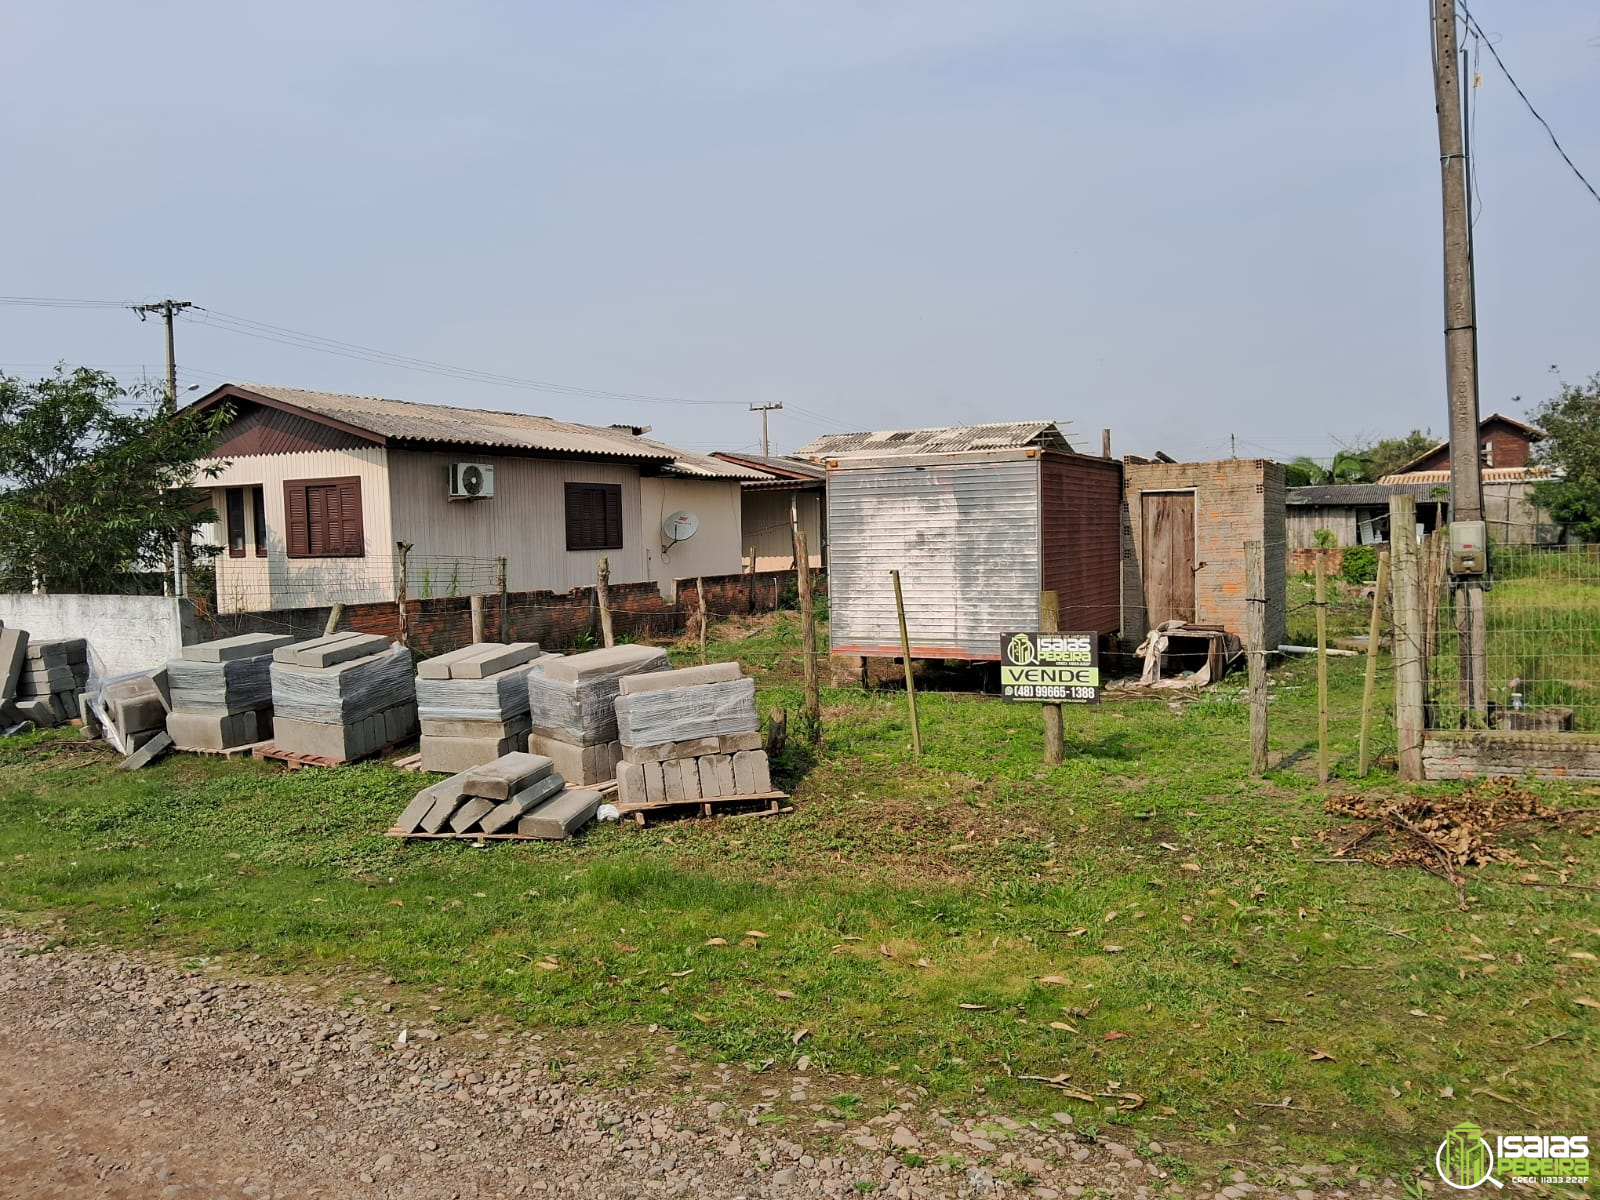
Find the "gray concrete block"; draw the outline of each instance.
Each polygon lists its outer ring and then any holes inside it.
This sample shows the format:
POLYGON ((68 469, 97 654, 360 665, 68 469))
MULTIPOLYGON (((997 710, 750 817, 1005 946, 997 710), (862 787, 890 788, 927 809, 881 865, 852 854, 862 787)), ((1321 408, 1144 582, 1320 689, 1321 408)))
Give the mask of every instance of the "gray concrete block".
POLYGON ((364 740, 359 725, 350 726, 275 717, 273 739, 277 747, 288 752, 329 759, 335 762, 347 762, 364 757, 378 747, 364 740))
POLYGON ((193 644, 182 648, 181 658, 198 662, 223 662, 272 654, 277 648, 293 644, 293 636, 286 634, 248 633, 226 638, 193 644))
POLYGON ((479 643, 451 651, 419 661, 417 665, 417 678, 443 680, 451 678, 451 670, 455 663, 486 653, 489 646, 499 647, 499 643, 479 643))
POLYGON ((166 730, 177 749, 185 751, 202 750, 220 750, 252 744, 262 739, 259 732, 257 712, 251 711, 235 714, 191 713, 179 711, 167 715, 166 730))
POLYGON ((625 761, 619 765, 617 770, 618 796, 621 803, 629 805, 642 804, 646 802, 645 780, 645 772, 643 764, 625 761))
POLYGON ((28 665, 30 669, 68 668, 67 648, 63 642, 55 640, 31 641, 26 650, 28 665))
POLYGON ((484 654, 464 658, 452 664, 450 678, 457 679, 485 679, 500 673, 528 663, 540 657, 540 651, 537 643, 520 642, 507 644, 489 644, 484 654))
POLYGON ((679 762, 673 761, 661 764, 665 794, 668 803, 675 803, 682 802, 685 798, 683 783, 683 777, 679 762))
POLYGON ((549 677, 566 682, 581 683, 594 678, 614 675, 621 671, 632 673, 670 670, 670 663, 664 650, 640 645, 621 645, 557 658, 540 658, 540 670, 549 677))
POLYGON ((700 793, 702 798, 710 799, 721 795, 720 786, 713 758, 709 756, 694 760, 699 777, 700 793))
POLYGON ((134 752, 124 759, 120 769, 127 770, 137 770, 149 765, 174 747, 172 739, 164 731, 156 734, 143 743, 134 752))
POLYGON ((444 737, 470 737, 489 738, 524 737, 531 731, 531 722, 525 714, 505 721, 472 719, 422 718, 420 722, 421 733, 425 736, 444 737))
POLYGON ((11 700, 17 693, 17 684, 25 662, 29 636, 26 630, 4 627, 0 632, 0 701, 11 700))
POLYGON ((764 793, 771 790, 770 770, 766 754, 763 750, 737 752, 732 757, 736 786, 740 795, 764 793))
POLYGON ((423 734, 419 743, 422 765, 425 770, 443 772, 463 772, 493 761, 505 755, 522 749, 523 743, 521 736, 502 738, 467 738, 437 737, 423 734))
POLYGON ((518 833, 524 836, 556 840, 568 839, 592 819, 601 801, 600 793, 587 790, 565 790, 521 818, 517 826, 518 833))
POLYGON ((497 806, 480 820, 480 827, 484 833, 499 833, 511 827, 524 815, 565 788, 565 780, 558 774, 552 773, 540 779, 530 786, 521 790, 497 806))
POLYGON ((764 745, 763 735, 758 731, 719 735, 718 740, 720 744, 718 753, 729 754, 741 751, 762 749, 764 745))
POLYGON ((36 728, 50 728, 58 724, 49 696, 17 698, 13 703, 19 718, 32 722, 36 728))
POLYGON ((739 663, 730 662, 697 666, 675 670, 628 676, 620 681, 619 695, 631 695, 668 688, 734 681, 743 677, 739 663))
POLYGON ((452 814, 449 821, 449 828, 455 833, 464 833, 476 826, 481 819, 489 814, 496 806, 493 801, 478 797, 468 796, 452 814))
POLYGON ((459 787, 459 774, 420 790, 396 820, 396 826, 408 832, 419 830, 422 822, 442 798, 448 798, 458 803, 465 798, 459 787))
POLYGON ((418 828, 421 832, 438 833, 444 830, 451 816, 466 798, 456 795, 448 790, 439 794, 434 804, 420 822, 418 828))
POLYGON ((77 683, 76 678, 69 667, 63 665, 45 670, 25 670, 19 677, 17 684, 17 694, 45 695, 53 692, 73 690, 77 683))
POLYGON ((671 742, 641 746, 622 746, 622 759, 628 762, 667 761, 698 757, 722 752, 723 748, 718 738, 700 738, 681 742, 671 742))
POLYGON ((666 788, 663 765, 659 763, 643 763, 647 803, 654 804, 666 803, 668 798, 666 788))
POLYGON ((554 761, 547 756, 526 752, 514 751, 464 773, 462 787, 469 795, 500 801, 508 800, 512 795, 551 773, 554 768, 554 761))
POLYGON ((110 707, 110 715, 118 730, 124 737, 136 731, 165 728, 167 712, 159 696, 144 696, 135 698, 112 700, 110 707))
POLYGON ((369 657, 387 650, 390 643, 385 637, 348 631, 275 648, 273 652, 274 661, 282 664, 321 668, 358 658, 369 657))
POLYGON ((555 770, 566 778, 569 784, 592 785, 608 781, 616 777, 617 766, 621 756, 621 745, 615 741, 590 745, 579 745, 537 733, 528 735, 527 745, 530 752, 550 757, 555 763, 555 770))
POLYGON ((671 765, 681 773, 683 796, 686 801, 695 801, 702 798, 699 778, 698 761, 693 759, 678 760, 671 765))
POLYGON ((416 737, 418 733, 418 721, 415 706, 401 705, 387 710, 383 715, 385 725, 384 744, 395 744, 408 741, 416 737))
POLYGON ((718 755, 711 758, 716 775, 719 796, 731 796, 740 794, 736 788, 732 757, 727 755, 718 755))

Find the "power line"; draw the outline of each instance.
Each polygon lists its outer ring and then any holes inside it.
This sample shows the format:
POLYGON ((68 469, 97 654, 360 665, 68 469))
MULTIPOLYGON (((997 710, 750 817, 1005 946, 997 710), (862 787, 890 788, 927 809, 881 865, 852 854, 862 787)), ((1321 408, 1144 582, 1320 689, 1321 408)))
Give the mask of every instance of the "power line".
POLYGON ((1559 141, 1549 124, 1533 105, 1520 85, 1507 68, 1491 40, 1471 13, 1464 0, 1458 0, 1469 31, 1482 40, 1496 64, 1530 113, 1544 129, 1552 144, 1568 167, 1595 200, 1600 203, 1600 194, 1573 161, 1559 141))

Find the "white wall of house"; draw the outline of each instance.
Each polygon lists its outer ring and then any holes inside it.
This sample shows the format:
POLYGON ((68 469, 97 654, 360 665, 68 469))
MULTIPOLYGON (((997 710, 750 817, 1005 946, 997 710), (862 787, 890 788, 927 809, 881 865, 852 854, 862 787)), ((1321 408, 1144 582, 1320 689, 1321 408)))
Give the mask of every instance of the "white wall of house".
MULTIPOLYGON (((464 447, 458 454, 393 450, 389 460, 389 482, 393 508, 393 537, 413 544, 412 554, 438 563, 456 556, 480 565, 503 555, 507 560, 507 587, 513 591, 540 589, 562 591, 594 583, 600 557, 609 558, 611 579, 620 583, 647 580, 646 552, 650 548, 641 526, 639 468, 624 463, 495 456, 464 447), (623 536, 621 549, 569 552, 566 547, 565 483, 620 484, 623 536), (473 462, 494 466, 494 497, 475 501, 453 501, 448 498, 449 467, 455 462, 473 462)), ((476 565, 463 575, 476 580, 481 572, 476 565)))
MULTIPOLYGON (((672 476, 657 476, 641 479, 642 526, 646 541, 646 575, 642 577, 659 584, 664 595, 671 596, 673 580, 740 573, 741 569, 741 488, 737 480, 696 479, 672 476), (681 510, 693 512, 699 519, 699 528, 693 537, 672 545, 662 531, 665 518, 681 510)), ((619 579, 614 564, 611 578, 619 579)))
POLYGON ((395 598, 395 541, 390 514, 390 485, 387 450, 379 447, 238 456, 224 463, 201 463, 220 468, 214 477, 199 476, 197 486, 211 489, 212 504, 220 516, 216 529, 221 552, 215 557, 219 612, 229 613, 320 605, 333 602, 362 603, 395 598), (284 482, 291 480, 350 476, 360 478, 365 553, 364 557, 288 558, 284 482), (239 558, 230 557, 226 541, 226 490, 231 487, 246 488, 245 555, 239 558), (267 554, 258 556, 254 542, 254 511, 250 487, 262 487, 266 513, 267 554))

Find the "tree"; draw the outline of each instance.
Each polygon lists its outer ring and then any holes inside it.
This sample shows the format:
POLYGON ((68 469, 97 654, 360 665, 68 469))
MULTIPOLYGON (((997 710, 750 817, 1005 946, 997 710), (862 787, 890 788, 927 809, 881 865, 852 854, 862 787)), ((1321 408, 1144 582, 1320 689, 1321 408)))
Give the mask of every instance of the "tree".
POLYGON ((1536 461, 1556 468, 1561 477, 1536 484, 1532 495, 1536 504, 1548 510, 1552 519, 1583 542, 1600 542, 1600 372, 1581 384, 1561 383, 1558 395, 1534 409, 1531 420, 1547 434, 1536 451, 1536 461))
POLYGON ((121 589, 132 572, 165 568, 174 541, 187 544, 196 525, 215 519, 206 493, 195 488, 196 461, 212 452, 228 413, 172 412, 152 396, 126 391, 108 374, 88 369, 59 366, 51 376, 34 383, 0 374, 0 584, 11 590, 28 590, 36 585, 56 592, 104 592, 121 589))
POLYGON ((1357 450, 1339 450, 1326 468, 1308 456, 1297 457, 1285 465, 1287 486, 1295 487, 1370 482, 1372 478, 1370 461, 1365 451, 1357 450))
POLYGON ((1436 446, 1440 440, 1427 431, 1415 429, 1403 437, 1394 437, 1382 439, 1366 447, 1362 452, 1368 457, 1372 479, 1376 480, 1398 471, 1436 446))

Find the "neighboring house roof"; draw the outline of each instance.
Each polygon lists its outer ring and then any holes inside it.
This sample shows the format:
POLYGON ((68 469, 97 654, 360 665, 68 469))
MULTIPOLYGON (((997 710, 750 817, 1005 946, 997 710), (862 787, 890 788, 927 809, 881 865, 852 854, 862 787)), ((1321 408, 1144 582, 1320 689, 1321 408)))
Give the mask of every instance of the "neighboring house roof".
POLYGON ((1385 480, 1377 483, 1325 485, 1286 488, 1284 501, 1288 507, 1345 507, 1386 505, 1391 496, 1409 494, 1420 500, 1433 500, 1431 488, 1421 481, 1394 483, 1385 480))
POLYGON ((424 404, 367 396, 358 396, 252 384, 225 384, 196 401, 191 407, 202 410, 232 400, 252 402, 297 413, 359 435, 376 444, 453 445, 502 450, 516 450, 636 460, 666 466, 685 453, 636 436, 625 430, 574 424, 542 416, 424 404))
POLYGON ((749 486, 791 488, 796 486, 823 485, 826 480, 826 469, 820 464, 793 457, 781 456, 767 456, 750 453, 714 452, 712 457, 759 472, 760 480, 749 486))
POLYGON ((795 451, 795 456, 814 460, 991 451, 1037 446, 1072 453, 1072 448, 1055 421, 1029 421, 952 427, 836 434, 826 435, 795 451))
MULTIPOLYGON (((1498 423, 1508 426, 1524 435, 1530 443, 1542 440, 1547 436, 1544 431, 1528 424, 1496 412, 1479 420, 1479 432, 1480 438, 1490 425, 1498 423)), ((1422 454, 1416 457, 1385 478, 1408 473, 1416 466, 1449 447, 1447 440, 1435 444, 1422 454)))
MULTIPOLYGON (((735 480, 742 482, 758 483, 767 481, 770 477, 762 471, 723 459, 720 455, 702 455, 680 450, 673 450, 677 457, 664 471, 669 474, 697 478, 735 480)), ((661 445, 652 441, 649 445, 661 445)), ((663 445, 662 449, 672 449, 663 445)))
MULTIPOLYGON (((1529 482, 1554 478, 1555 473, 1550 466, 1532 465, 1533 466, 1498 468, 1481 468, 1480 474, 1483 484, 1529 482)), ((1381 477, 1379 484, 1428 484, 1433 485, 1450 484, 1451 472, 1447 469, 1399 472, 1381 477)))

